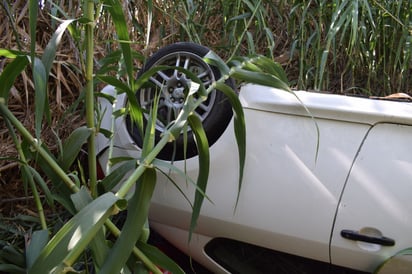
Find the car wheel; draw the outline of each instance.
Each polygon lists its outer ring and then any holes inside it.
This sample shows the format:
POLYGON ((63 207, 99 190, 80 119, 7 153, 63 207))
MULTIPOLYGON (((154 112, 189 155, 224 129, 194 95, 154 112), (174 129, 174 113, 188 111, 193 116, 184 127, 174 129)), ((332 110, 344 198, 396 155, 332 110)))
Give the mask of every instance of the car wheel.
MULTIPOLYGON (((191 79, 184 74, 175 69, 160 70, 150 78, 150 84, 136 91, 136 97, 141 106, 145 110, 150 110, 156 90, 158 92, 159 98, 155 137, 158 141, 162 133, 170 122, 176 119, 184 104, 185 98, 185 92, 191 85, 191 79)), ((149 58, 140 72, 138 77, 143 73, 155 66, 164 65, 168 66, 181 67, 195 74, 202 81, 206 88, 221 77, 221 73, 217 68, 206 63, 203 58, 210 50, 206 47, 193 43, 183 42, 166 46, 155 53, 149 58)), ((222 92, 218 90, 213 90, 209 95, 207 100, 202 103, 195 111, 202 123, 208 139, 209 146, 213 145, 223 133, 232 118, 232 108, 230 102, 222 92)), ((173 142, 166 145, 162 151, 158 154, 157 158, 167 160, 180 160, 197 155, 197 151, 195 141, 192 133, 189 127, 187 135, 187 141, 186 154, 184 150, 184 136, 182 134, 173 142)), ((129 116, 127 124, 129 133, 138 146, 141 147, 143 142, 142 137, 134 124, 130 122, 129 116)), ((230 78, 226 83, 234 90, 234 81, 230 78)))

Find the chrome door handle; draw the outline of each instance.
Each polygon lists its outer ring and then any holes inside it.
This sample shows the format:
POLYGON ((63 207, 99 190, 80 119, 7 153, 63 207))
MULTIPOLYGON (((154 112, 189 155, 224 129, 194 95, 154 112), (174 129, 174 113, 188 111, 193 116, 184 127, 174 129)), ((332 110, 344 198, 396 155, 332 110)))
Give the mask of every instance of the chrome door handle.
POLYGON ((357 231, 351 230, 343 230, 342 229, 341 234, 342 237, 350 240, 359 241, 377 244, 384 246, 394 246, 395 244, 395 240, 387 237, 381 236, 371 236, 363 234, 361 234, 357 231))

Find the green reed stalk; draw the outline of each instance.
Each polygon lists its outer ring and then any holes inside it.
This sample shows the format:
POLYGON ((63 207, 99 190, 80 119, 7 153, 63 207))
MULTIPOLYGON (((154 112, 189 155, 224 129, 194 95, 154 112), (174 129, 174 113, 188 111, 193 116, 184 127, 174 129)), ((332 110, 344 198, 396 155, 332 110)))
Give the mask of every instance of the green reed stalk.
POLYGON ((47 225, 41 200, 34 181, 33 176, 30 176, 31 173, 27 165, 27 161, 24 153, 21 146, 21 142, 17 137, 9 120, 6 119, 5 122, 15 145, 21 161, 20 165, 22 169, 22 174, 25 174, 24 173, 28 175, 27 177, 29 185, 32 190, 33 195, 35 204, 36 205, 39 216, 41 226, 43 230, 47 230, 47 225))
POLYGON ((87 0, 85 4, 85 18, 89 20, 89 23, 86 24, 86 32, 85 36, 86 52, 85 76, 86 82, 86 95, 85 99, 86 109, 86 123, 88 128, 92 130, 92 134, 90 136, 88 140, 88 153, 89 175, 89 181, 92 198, 97 198, 97 170, 95 142, 95 135, 96 131, 95 127, 94 106, 94 102, 93 71, 94 63, 93 65, 94 47, 94 1, 92 0, 87 0))
POLYGON ((0 113, 6 117, 15 128, 19 131, 22 136, 39 154, 62 180, 72 192, 76 192, 79 190, 77 186, 70 178, 62 169, 55 160, 48 153, 42 146, 41 141, 33 137, 30 133, 24 126, 13 114, 8 108, 3 98, 0 98, 0 113))

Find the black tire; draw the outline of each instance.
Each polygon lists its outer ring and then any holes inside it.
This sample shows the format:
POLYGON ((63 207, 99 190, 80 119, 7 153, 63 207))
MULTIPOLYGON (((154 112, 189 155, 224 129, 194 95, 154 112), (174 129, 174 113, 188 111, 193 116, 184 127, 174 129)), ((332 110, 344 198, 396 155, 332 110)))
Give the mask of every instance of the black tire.
MULTIPOLYGON (((153 98, 154 91, 161 89, 160 101, 158 109, 158 120, 156 124, 156 141, 159 140, 162 131, 167 124, 175 119, 183 104, 184 100, 184 95, 183 90, 189 86, 191 81, 183 74, 175 70, 164 70, 153 75, 148 86, 140 89, 136 93, 136 97, 142 108, 150 109, 153 98)), ((214 81, 219 79, 221 75, 220 71, 215 67, 204 62, 203 58, 210 50, 206 47, 197 44, 186 42, 172 44, 161 49, 148 58, 147 62, 139 73, 138 77, 152 67, 160 65, 177 66, 181 66, 195 73, 204 83, 206 88, 214 81)), ((228 125, 233 115, 231 104, 224 94, 221 91, 215 90, 210 93, 209 98, 195 110, 201 120, 209 142, 209 146, 213 145, 223 133, 228 125)), ((192 133, 189 128, 186 155, 184 152, 184 141, 183 134, 174 142, 167 144, 162 151, 158 154, 157 158, 167 160, 181 160, 185 158, 190 158, 197 155, 196 145, 192 133)), ((128 117, 127 125, 129 133, 137 145, 141 148, 143 142, 137 127, 130 122, 130 117, 128 117)), ((234 83, 231 78, 225 82, 234 90, 234 83)))

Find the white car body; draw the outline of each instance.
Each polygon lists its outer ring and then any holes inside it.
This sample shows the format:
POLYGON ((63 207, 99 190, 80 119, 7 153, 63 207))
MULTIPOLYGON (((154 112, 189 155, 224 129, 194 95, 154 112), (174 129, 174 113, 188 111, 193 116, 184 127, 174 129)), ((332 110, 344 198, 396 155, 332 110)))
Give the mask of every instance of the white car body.
MULTIPOLYGON (((151 206, 150 217, 151 226, 169 241, 214 272, 229 272, 204 252, 204 246, 211 240, 217 238, 227 238, 331 264, 372 273, 384 261, 404 249, 412 247, 412 149, 411 145, 412 129, 412 103, 407 103, 301 91, 291 93, 263 86, 247 84, 240 89, 239 96, 244 109, 247 133, 247 151, 243 182, 238 204, 235 209, 238 190, 238 155, 232 123, 210 149, 211 157, 210 175, 206 193, 213 203, 204 201, 196 230, 192 240, 188 244, 188 231, 192 209, 173 184, 165 176, 159 175, 151 206), (394 244, 389 246, 344 238, 341 233, 346 230, 378 238, 385 237, 395 240, 394 244)), ((113 155, 127 155, 139 158, 140 148, 136 146, 127 131, 124 119, 115 120, 114 130, 116 147, 113 155)), ((198 171, 197 156, 183 161, 173 163, 195 179, 198 171)), ((171 173, 172 177, 189 197, 194 197, 195 190, 192 185, 178 175, 171 173)), ((98 151, 103 152, 110 141, 99 134, 98 151)), ((120 94, 117 98, 116 108, 124 107, 126 101, 125 96, 120 94)), ((104 116, 102 128, 111 128, 110 114, 104 116)), ((102 101, 101 105, 109 114, 113 111, 111 105, 102 101)), ((103 92, 114 95, 115 89, 109 86, 103 92)), ((107 154, 103 153, 99 159, 102 164, 107 162, 107 154)))

